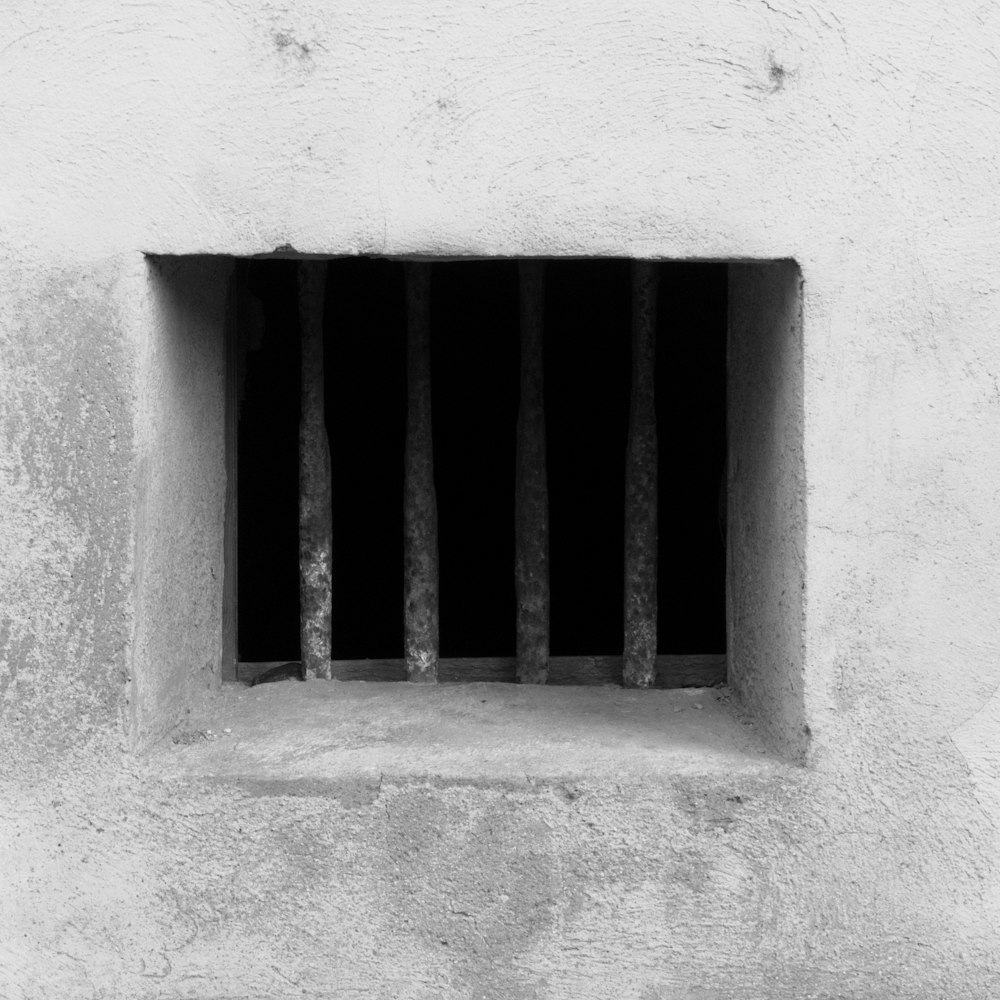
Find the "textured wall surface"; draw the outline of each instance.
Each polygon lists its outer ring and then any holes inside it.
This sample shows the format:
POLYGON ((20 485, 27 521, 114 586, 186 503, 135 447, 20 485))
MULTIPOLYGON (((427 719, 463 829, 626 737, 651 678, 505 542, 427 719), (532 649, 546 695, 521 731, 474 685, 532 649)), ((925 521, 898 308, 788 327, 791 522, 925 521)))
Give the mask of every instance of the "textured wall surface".
POLYGON ((135 575, 135 634, 131 649, 130 726, 133 742, 148 742, 173 724, 196 690, 219 685, 222 637, 223 524, 226 480, 224 428, 224 350, 225 304, 233 262, 225 257, 166 258, 150 262, 144 310, 133 315, 133 331, 139 344, 137 483, 135 575))
POLYGON ((801 274, 792 262, 762 265, 730 265, 727 369, 728 453, 729 470, 727 532, 727 649, 728 681, 746 709, 762 722, 787 754, 807 753, 811 731, 804 712, 803 599, 806 584, 803 443, 801 274))
MULTIPOLYGON (((445 0, 373 4, 193 0, 145 4, 52 2, 0 8, 0 782, 0 995, 16 997, 430 996, 695 998, 738 997, 994 997, 1000 993, 1000 585, 1000 277, 1000 9, 975 0, 872 4, 802 0, 474 5, 445 0), (627 256, 795 260, 802 272, 802 443, 805 495, 801 709, 811 732, 804 764, 791 768, 773 745, 759 769, 635 772, 627 761, 564 795, 555 777, 496 773, 470 749, 463 778, 399 764, 376 783, 343 770, 320 785, 289 779, 272 786, 204 774, 130 751, 150 691, 150 718, 229 710, 230 692, 208 692, 219 638, 213 622, 220 408, 212 401, 225 266, 174 315, 203 304, 166 337, 164 295, 142 254, 253 254, 286 246, 317 253, 627 256), (172 440, 171 462, 195 458, 203 505, 151 486, 145 461, 172 440), (149 560, 150 527, 179 524, 185 509, 192 534, 149 560), (194 592, 183 596, 174 567, 192 563, 194 592)), ((369 705, 372 740, 386 706, 369 705)))

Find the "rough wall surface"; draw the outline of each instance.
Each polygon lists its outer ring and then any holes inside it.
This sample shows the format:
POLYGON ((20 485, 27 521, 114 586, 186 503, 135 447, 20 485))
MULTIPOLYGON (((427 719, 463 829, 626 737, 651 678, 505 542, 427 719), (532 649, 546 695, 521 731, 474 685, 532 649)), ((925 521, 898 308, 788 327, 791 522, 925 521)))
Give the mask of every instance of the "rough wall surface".
POLYGON ((641 692, 507 686, 348 685, 315 681, 217 693, 194 713, 178 737, 147 757, 61 766, 11 795, 15 806, 0 822, 11 847, 1 904, 0 982, 11 997, 251 998, 333 997, 603 1000, 610 995, 632 998, 993 998, 998 973, 989 892, 997 873, 981 847, 988 825, 951 789, 922 790, 890 761, 891 781, 869 767, 834 775, 773 760, 715 692, 641 692))
MULTIPOLYGON (((7 4, 0 12, 0 565, 0 763, 6 803, 0 823, 0 993, 14 997, 375 996, 871 997, 996 997, 1000 978, 1000 675, 997 567, 1000 562, 1000 346, 999 9, 975 0, 877 4, 802 0, 476 5, 434 0, 379 4, 229 2, 104 3, 7 4), (806 586, 802 702, 812 734, 807 764, 791 778, 765 773, 753 816, 721 847, 710 810, 732 783, 708 774, 693 793, 667 774, 647 785, 592 781, 576 812, 543 788, 487 780, 453 784, 401 772, 375 797, 319 793, 251 795, 234 783, 158 777, 151 759, 127 755, 133 654, 143 626, 136 560, 142 541, 140 443, 157 438, 143 392, 149 372, 146 253, 249 254, 286 246, 324 253, 554 254, 795 259, 802 271, 806 586), (673 853, 691 849, 691 882, 673 853)), ((191 658, 205 662, 209 628, 191 658)))
POLYGON ((128 647, 132 622, 131 589, 134 487, 131 423, 133 360, 125 344, 125 322, 117 301, 113 265, 77 266, 69 262, 44 268, 7 246, 0 255, 0 384, 0 512, 0 704, 3 710, 0 751, 10 767, 20 757, 38 758, 79 743, 119 743, 123 733, 128 647))
POLYGON ((804 713, 803 598, 806 582, 803 454, 801 274, 793 262, 776 262, 764 265, 730 264, 727 369, 728 448, 727 581, 728 681, 746 709, 766 724, 771 735, 787 754, 802 754, 808 750, 810 729, 804 713))
POLYGON ((220 684, 222 632, 223 523, 226 482, 224 426, 224 344, 225 306, 233 263, 226 257, 155 258, 148 264, 145 287, 136 291, 141 307, 132 311, 132 328, 141 362, 137 393, 135 601, 135 628, 129 673, 130 730, 134 744, 162 736, 188 704, 195 691, 220 684))

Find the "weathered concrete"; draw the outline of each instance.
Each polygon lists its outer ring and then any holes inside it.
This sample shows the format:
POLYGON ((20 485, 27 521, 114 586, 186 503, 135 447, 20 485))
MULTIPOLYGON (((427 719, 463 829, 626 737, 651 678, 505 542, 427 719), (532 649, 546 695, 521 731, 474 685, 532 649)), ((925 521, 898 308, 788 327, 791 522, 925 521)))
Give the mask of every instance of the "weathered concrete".
POLYGON ((135 483, 134 630, 129 650, 127 698, 132 741, 155 738, 174 722, 197 691, 221 683, 223 537, 219 531, 225 505, 224 426, 224 342, 220 336, 232 262, 221 258, 163 258, 149 262, 146 282, 133 303, 147 325, 137 346, 136 419, 136 456, 129 478, 135 483))
POLYGON ((801 275, 794 263, 784 262, 761 266, 731 265, 729 288, 728 406, 729 422, 727 512, 727 649, 730 654, 729 682, 785 748, 804 753, 810 732, 804 704, 805 490, 803 454, 801 275))
POLYGON ((127 997, 308 996, 547 998, 665 997, 989 997, 996 994, 995 929, 979 922, 991 874, 978 844, 988 829, 969 809, 956 813, 950 796, 927 795, 949 768, 926 758, 888 775, 865 766, 825 773, 777 761, 716 691, 649 692, 506 685, 430 686, 289 682, 208 695, 173 736, 145 757, 106 762, 65 759, 51 772, 7 789, 14 807, 0 818, 5 844, 0 980, 8 997, 127 997))
MULTIPOLYGON (((1000 557, 1000 344, 999 9, 976 1, 773 3, 466 5, 447 0, 381 5, 174 2, 137 5, 55 2, 1 10, 0 393, 0 994, 13 997, 433 996, 682 998, 995 997, 1000 991, 1000 619, 996 614, 1000 557), (198 258, 162 272, 142 254, 256 254, 287 246, 318 254, 593 256, 733 259, 731 326, 730 588, 732 699, 770 750, 756 758, 740 743, 724 771, 706 742, 687 770, 657 737, 594 774, 566 757, 564 784, 551 769, 504 774, 474 748, 507 725, 524 734, 518 703, 489 697, 455 773, 387 768, 380 792, 359 763, 394 740, 385 723, 409 708, 373 699, 335 780, 296 784, 295 746, 273 736, 280 775, 205 775, 225 758, 186 744, 149 757, 132 754, 209 698, 235 712, 218 685, 224 458, 221 332, 229 261, 198 258)), ((262 688, 300 710, 320 684, 262 688)), ((411 745, 430 745, 432 726, 415 718, 411 745)), ((546 718, 572 706, 545 700, 546 718)))

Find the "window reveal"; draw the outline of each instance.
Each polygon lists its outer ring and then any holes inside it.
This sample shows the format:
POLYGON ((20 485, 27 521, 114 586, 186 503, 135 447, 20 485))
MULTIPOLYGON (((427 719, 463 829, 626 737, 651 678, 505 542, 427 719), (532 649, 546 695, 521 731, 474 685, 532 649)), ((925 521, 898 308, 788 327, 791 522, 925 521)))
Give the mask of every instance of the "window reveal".
MULTIPOLYGON (((506 680, 559 683, 624 683, 635 687, 714 683, 724 679, 725 661, 715 638, 709 652, 656 653, 673 626, 662 618, 663 597, 657 600, 658 471, 666 456, 657 456, 657 427, 670 417, 671 392, 657 401, 655 386, 664 382, 663 371, 677 360, 663 347, 687 335, 691 356, 706 355, 718 369, 720 345, 705 333, 673 327, 664 338, 664 324, 657 321, 657 288, 666 269, 700 265, 661 265, 648 262, 487 262, 507 268, 508 300, 513 286, 518 308, 497 321, 520 348, 516 363, 516 419, 509 423, 514 446, 511 519, 506 526, 513 536, 509 584, 514 593, 514 656, 439 656, 439 609, 434 438, 432 431, 432 399, 436 399, 438 362, 447 349, 431 350, 435 311, 447 303, 447 287, 437 296, 437 274, 452 268, 484 268, 484 262, 458 264, 299 261, 279 264, 298 271, 302 420, 299 438, 299 546, 301 668, 311 675, 377 679, 506 680), (321 390, 332 374, 324 371, 323 338, 331 336, 331 303, 348 288, 337 280, 345 265, 359 274, 366 264, 390 270, 404 290, 406 403, 403 492, 404 573, 397 612, 404 622, 404 657, 337 658, 338 605, 347 580, 337 580, 336 560, 317 559, 316 524, 329 524, 330 496, 364 485, 339 481, 337 468, 323 467, 321 442, 332 413, 323 411, 321 390), (609 353, 631 362, 631 376, 626 375, 627 439, 618 469, 603 469, 603 480, 615 474, 623 501, 624 548, 620 570, 624 594, 620 652, 550 656, 549 506, 546 443, 546 391, 552 388, 565 395, 574 374, 558 364, 560 345, 555 344, 556 376, 548 352, 553 313, 545 288, 549 271, 563 282, 573 265, 590 265, 596 275, 605 264, 630 305, 606 322, 609 353), (324 285, 331 286, 324 320, 324 285)), ((676 468, 676 459, 667 455, 669 493, 701 493, 714 520, 724 446, 724 340, 721 369, 696 390, 717 397, 702 401, 714 424, 699 445, 713 474, 676 468)), ((666 534, 692 530, 668 495, 666 534)), ((329 552, 336 550, 337 532, 355 532, 359 525, 334 521, 329 552)), ((240 676, 254 677, 274 663, 241 664, 240 676)), ((715 617, 721 617, 724 582, 717 570, 715 617)), ((721 548, 717 541, 701 557, 718 568, 721 548)), ((667 274, 670 293, 683 289, 683 277, 667 274)), ((365 435, 363 414, 348 431, 365 435)), ((240 555, 250 546, 241 520, 240 555)), ((661 571, 670 579, 677 565, 672 558, 661 571)), ((275 268, 275 262, 254 262, 250 267, 275 268)), ((240 658, 247 659, 241 630, 240 658)), ((677 434, 691 434, 691 426, 677 428, 677 434)), ((291 341, 285 316, 285 347, 291 341)), ((469 343, 480 332, 468 329, 469 343)), ((240 601, 247 588, 241 576, 240 601)), ((370 446, 381 445, 376 433, 370 446)))

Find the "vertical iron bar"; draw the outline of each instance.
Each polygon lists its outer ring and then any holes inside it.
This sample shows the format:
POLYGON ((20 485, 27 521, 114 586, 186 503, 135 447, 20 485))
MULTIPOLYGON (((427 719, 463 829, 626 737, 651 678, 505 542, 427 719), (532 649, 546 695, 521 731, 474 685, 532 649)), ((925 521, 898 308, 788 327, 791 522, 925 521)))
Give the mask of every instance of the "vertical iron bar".
POLYGON ((436 682, 439 644, 439 574, 436 499, 433 476, 429 296, 431 265, 425 262, 407 262, 405 266, 407 313, 407 379, 408 393, 404 467, 404 646, 408 680, 415 682, 436 682))
POLYGON ((654 389, 657 264, 647 261, 634 261, 632 267, 632 376, 626 471, 625 511, 624 640, 623 684, 628 687, 649 687, 654 679, 657 641, 657 443, 654 389))
POLYGON ((244 265, 236 262, 230 280, 225 335, 225 452, 226 484, 224 530, 222 657, 221 677, 225 680, 238 680, 238 524, 238 461, 239 363, 242 317, 240 311, 241 283, 244 265))
POLYGON ((550 601, 547 474, 546 469, 546 431, 544 407, 544 350, 543 346, 544 264, 540 261, 522 261, 519 266, 520 288, 520 395, 517 426, 515 501, 515 577, 517 616, 517 678, 522 683, 546 683, 548 673, 550 601))
POLYGON ((301 401, 299 433, 299 550, 301 671, 303 677, 331 679, 332 559, 331 460, 325 420, 323 337, 323 312, 327 266, 324 261, 301 261, 298 267, 298 300, 301 336, 301 401))

